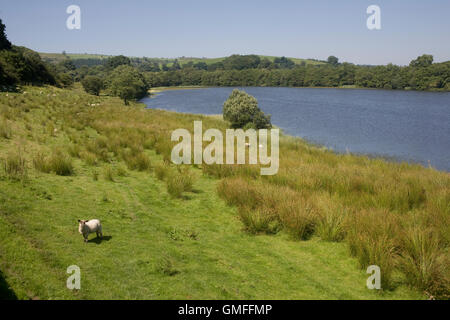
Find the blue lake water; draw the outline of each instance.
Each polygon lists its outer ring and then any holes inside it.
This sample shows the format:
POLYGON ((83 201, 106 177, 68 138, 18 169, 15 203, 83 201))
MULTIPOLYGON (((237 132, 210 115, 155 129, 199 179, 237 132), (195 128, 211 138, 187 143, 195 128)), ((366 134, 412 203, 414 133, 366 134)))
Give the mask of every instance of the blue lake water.
MULTIPOLYGON (((361 153, 386 157, 404 161, 421 163, 427 167, 429 162, 436 169, 450 171, 450 93, 378 90, 311 88, 246 87, 241 89, 256 97, 262 110, 272 115, 272 123, 283 129, 286 134, 301 137, 309 141, 320 144, 339 152, 361 153)), ((166 91, 141 100, 149 107, 188 113, 211 114, 221 114, 223 103, 234 88, 214 88, 166 91)))

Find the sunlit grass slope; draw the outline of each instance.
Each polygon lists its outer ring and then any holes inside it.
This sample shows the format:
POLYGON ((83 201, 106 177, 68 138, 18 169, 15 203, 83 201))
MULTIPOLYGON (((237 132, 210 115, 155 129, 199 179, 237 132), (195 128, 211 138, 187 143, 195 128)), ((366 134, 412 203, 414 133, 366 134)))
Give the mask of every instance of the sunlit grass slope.
MULTIPOLYGON (((364 219, 370 210, 384 210, 396 217, 436 211, 435 221, 443 222, 440 226, 430 223, 438 238, 437 248, 432 241, 433 284, 441 284, 441 266, 446 264, 442 257, 448 245, 444 220, 447 215, 449 175, 429 169, 346 155, 339 156, 283 136, 280 175, 270 178, 260 178, 257 169, 246 166, 240 168, 196 166, 177 167, 168 162, 171 148, 170 135, 175 128, 192 129, 193 120, 203 120, 204 127, 226 128, 228 124, 217 118, 144 109, 140 103, 125 107, 118 98, 88 96, 78 88, 67 90, 53 88, 25 87, 21 93, 0 93, 0 292, 3 297, 16 297, 23 299, 260 299, 425 299, 424 289, 408 280, 403 269, 393 267, 389 288, 379 291, 367 290, 364 264, 374 262, 370 253, 367 261, 361 259, 365 241, 357 239, 358 231, 353 227, 366 224, 352 224, 352 219, 335 218, 339 207, 354 219, 364 219), (78 231, 77 219, 101 219, 105 236, 102 242, 92 235, 86 245, 78 231), (81 267, 81 291, 66 289, 67 269, 71 264, 81 267), (424 200, 419 186, 426 188, 424 200), (278 201, 278 195, 284 195, 285 201, 278 201)), ((396 262, 407 242, 400 246, 394 240, 396 262)), ((381 240, 374 235, 372 240, 376 246, 381 240)), ((413 273, 415 260, 409 264, 413 273)), ((382 231, 385 225, 376 220, 382 231)), ((387 237, 388 249, 392 239, 387 237)))

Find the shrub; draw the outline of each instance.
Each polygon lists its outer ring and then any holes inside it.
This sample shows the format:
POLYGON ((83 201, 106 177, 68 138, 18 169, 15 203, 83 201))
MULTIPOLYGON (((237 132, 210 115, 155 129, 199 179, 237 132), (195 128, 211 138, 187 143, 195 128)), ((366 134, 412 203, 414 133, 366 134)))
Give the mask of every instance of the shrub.
POLYGON ((223 118, 231 123, 232 128, 247 128, 252 127, 258 129, 269 128, 271 127, 270 116, 265 114, 259 109, 257 100, 252 96, 247 94, 246 92, 235 89, 223 105, 223 118))
POLYGON ((91 76, 87 75, 89 76, 85 76, 81 82, 82 85, 85 91, 90 94, 98 96, 100 92, 103 88, 104 87, 103 80, 99 77, 95 76, 91 76))
POLYGON ((146 80, 142 74, 135 68, 131 66, 126 65, 119 66, 111 72, 108 81, 109 85, 108 88, 110 92, 114 95, 118 96, 124 100, 125 105, 128 105, 128 101, 133 99, 137 99, 142 97, 146 95, 149 88, 149 86, 146 80))

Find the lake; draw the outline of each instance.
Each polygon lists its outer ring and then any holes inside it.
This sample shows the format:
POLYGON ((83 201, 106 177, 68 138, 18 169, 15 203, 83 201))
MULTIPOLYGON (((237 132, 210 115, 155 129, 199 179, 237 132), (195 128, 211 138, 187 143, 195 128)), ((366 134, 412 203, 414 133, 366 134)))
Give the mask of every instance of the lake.
MULTIPOLYGON (((247 87, 242 89, 256 97, 262 110, 272 115, 272 123, 283 129, 286 134, 301 137, 311 142, 323 145, 336 151, 358 153, 380 156, 403 161, 417 162, 427 166, 429 162, 436 169, 450 171, 450 92, 427 92, 353 89, 247 87)), ((187 90, 168 90, 142 100, 148 107, 187 113, 210 114, 222 114, 222 105, 234 88, 222 87, 187 90)))

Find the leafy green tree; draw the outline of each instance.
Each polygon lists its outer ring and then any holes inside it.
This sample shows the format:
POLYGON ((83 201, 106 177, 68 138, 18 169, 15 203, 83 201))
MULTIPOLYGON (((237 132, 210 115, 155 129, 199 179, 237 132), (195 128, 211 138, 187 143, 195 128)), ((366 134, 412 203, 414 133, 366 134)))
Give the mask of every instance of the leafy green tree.
POLYGON ((106 60, 105 64, 107 68, 114 69, 118 67, 118 66, 125 65, 131 65, 131 61, 129 58, 122 55, 118 55, 120 56, 115 56, 110 58, 106 60))
POLYGON ((333 56, 329 56, 327 60, 327 63, 334 66, 336 66, 340 63, 337 61, 339 61, 337 57, 333 56))
POLYGON ((198 62, 194 64, 193 67, 199 70, 206 70, 208 69, 208 65, 204 62, 198 62))
POLYGON ((172 71, 180 70, 181 68, 181 67, 177 59, 176 59, 172 65, 170 69, 172 71))
POLYGON ((433 56, 431 55, 425 54, 421 56, 420 56, 416 59, 411 61, 410 64, 411 67, 424 67, 431 66, 433 62, 433 56))
POLYGON ((103 87, 104 86, 103 81, 100 77, 96 76, 91 76, 87 75, 89 76, 84 77, 81 83, 85 91, 90 94, 98 96, 103 87))
POLYGON ((74 82, 73 77, 68 73, 58 73, 56 77, 57 85, 63 88, 66 88, 72 86, 74 82))
POLYGON ((135 68, 131 66, 127 65, 121 65, 114 69, 111 73, 109 79, 109 83, 108 88, 112 94, 118 96, 124 100, 125 105, 129 105, 129 100, 141 98, 147 94, 149 86, 146 80, 142 74, 135 68))
POLYGON ((283 56, 284 57, 276 58, 275 58, 273 62, 276 68, 285 69, 290 69, 294 67, 295 65, 295 64, 292 60, 287 58, 283 56))
POLYGON ((243 91, 235 89, 223 105, 223 115, 224 119, 230 122, 233 128, 244 128, 253 127, 257 129, 267 128, 271 128, 270 115, 266 115, 259 109, 257 99, 243 91))
POLYGON ((1 18, 0 21, 0 50, 7 50, 11 49, 12 46, 10 41, 7 38, 5 31, 5 26, 2 22, 1 18))

